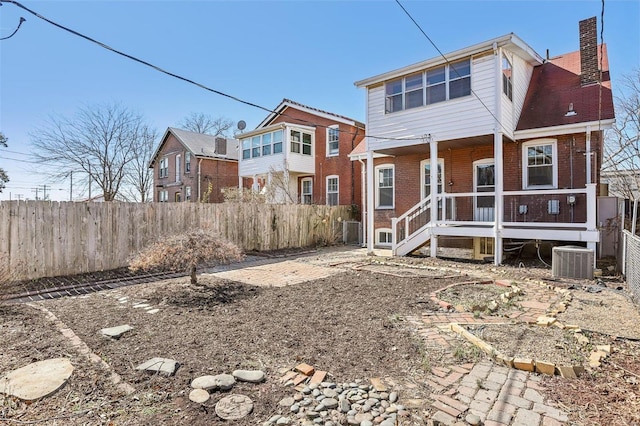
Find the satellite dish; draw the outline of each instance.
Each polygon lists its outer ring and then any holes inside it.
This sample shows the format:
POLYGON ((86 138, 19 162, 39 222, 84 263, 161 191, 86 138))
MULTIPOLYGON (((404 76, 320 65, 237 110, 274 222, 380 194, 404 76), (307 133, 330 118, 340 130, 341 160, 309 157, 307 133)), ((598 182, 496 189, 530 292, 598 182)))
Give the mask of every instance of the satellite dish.
POLYGON ((246 122, 244 120, 240 120, 237 124, 237 128, 241 131, 243 131, 246 127, 246 122))

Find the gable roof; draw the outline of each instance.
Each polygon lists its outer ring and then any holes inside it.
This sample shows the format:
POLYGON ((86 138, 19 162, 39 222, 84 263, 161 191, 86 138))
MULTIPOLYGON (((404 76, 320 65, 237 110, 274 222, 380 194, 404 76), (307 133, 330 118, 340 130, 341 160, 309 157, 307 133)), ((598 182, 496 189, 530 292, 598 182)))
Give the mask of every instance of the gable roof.
MULTIPOLYGON (((280 115, 287 115, 284 111, 288 108, 293 108, 304 111, 309 113, 353 126, 364 128, 365 124, 351 118, 302 104, 286 98, 284 98, 280 104, 273 110, 275 111, 271 113, 255 128, 257 129, 268 126, 280 115)), ((295 121, 300 121, 299 119, 295 119, 295 121)))
POLYGON ((170 133, 189 151, 197 158, 223 159, 230 160, 238 160, 238 151, 237 153, 238 141, 235 139, 228 139, 220 136, 216 136, 194 132, 176 128, 168 127, 150 161, 149 168, 153 167, 157 157, 165 143, 170 133), (221 138, 225 139, 227 144, 226 155, 220 154, 215 152, 217 138, 221 138))
POLYGON ((598 122, 604 120, 610 123, 614 118, 614 110, 606 45, 598 46, 598 59, 602 64, 602 83, 582 86, 580 76, 580 50, 555 57, 534 68, 520 118, 515 131, 520 131, 559 126, 598 122), (571 103, 576 114, 567 115, 571 103))

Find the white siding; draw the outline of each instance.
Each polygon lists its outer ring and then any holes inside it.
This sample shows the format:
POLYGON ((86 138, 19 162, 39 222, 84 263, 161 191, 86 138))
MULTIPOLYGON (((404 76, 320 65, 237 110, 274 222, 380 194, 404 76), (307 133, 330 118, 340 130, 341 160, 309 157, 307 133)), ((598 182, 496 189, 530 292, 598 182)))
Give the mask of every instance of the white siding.
POLYGON ((495 110, 495 58, 493 54, 472 59, 471 80, 471 87, 475 94, 465 97, 400 112, 385 114, 385 98, 384 85, 369 89, 368 96, 368 113, 367 133, 379 137, 401 138, 414 137, 418 140, 405 142, 373 138, 369 138, 369 147, 374 150, 404 145, 410 145, 422 143, 420 139, 424 134, 431 134, 437 141, 469 137, 493 133, 494 121, 492 114, 495 110), (477 99, 476 95, 481 99, 485 106, 477 99))
POLYGON ((250 177, 257 175, 267 174, 271 170, 283 170, 285 162, 285 153, 265 156, 256 158, 241 160, 239 162, 239 175, 242 177, 250 177))
POLYGON ((315 164, 314 155, 304 155, 288 152, 288 163, 290 172, 296 172, 306 174, 315 174, 315 164))
MULTIPOLYGON (((526 62, 522 58, 511 52, 505 51, 506 55, 512 63, 513 101, 509 100, 502 90, 502 115, 500 120, 506 136, 512 139, 514 138, 513 133, 522 110, 526 94, 533 70, 533 67, 526 62)), ((503 84, 500 80, 499 84, 503 84)))

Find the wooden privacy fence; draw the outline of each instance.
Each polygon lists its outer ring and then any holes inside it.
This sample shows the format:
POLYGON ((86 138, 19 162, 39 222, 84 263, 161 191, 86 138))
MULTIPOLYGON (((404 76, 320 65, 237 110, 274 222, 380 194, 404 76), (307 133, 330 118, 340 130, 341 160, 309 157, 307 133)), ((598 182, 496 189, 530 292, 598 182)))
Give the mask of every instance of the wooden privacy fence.
POLYGON ((30 201, 1 201, 0 206, 0 282, 101 271, 126 266, 131 255, 163 236, 198 228, 209 229, 246 250, 271 250, 296 247, 303 247, 335 241, 341 237, 342 227, 339 221, 350 219, 350 206, 322 206, 225 203, 221 204, 183 203, 93 203, 30 201))

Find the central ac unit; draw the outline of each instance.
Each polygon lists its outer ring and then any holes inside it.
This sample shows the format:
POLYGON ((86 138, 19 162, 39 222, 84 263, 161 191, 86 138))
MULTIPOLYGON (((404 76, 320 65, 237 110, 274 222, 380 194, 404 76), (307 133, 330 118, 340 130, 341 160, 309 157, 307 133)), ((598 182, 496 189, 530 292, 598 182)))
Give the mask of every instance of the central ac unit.
POLYGON ((577 246, 559 246, 552 249, 552 273, 553 277, 558 277, 584 279, 593 279, 594 265, 594 250, 577 246))

